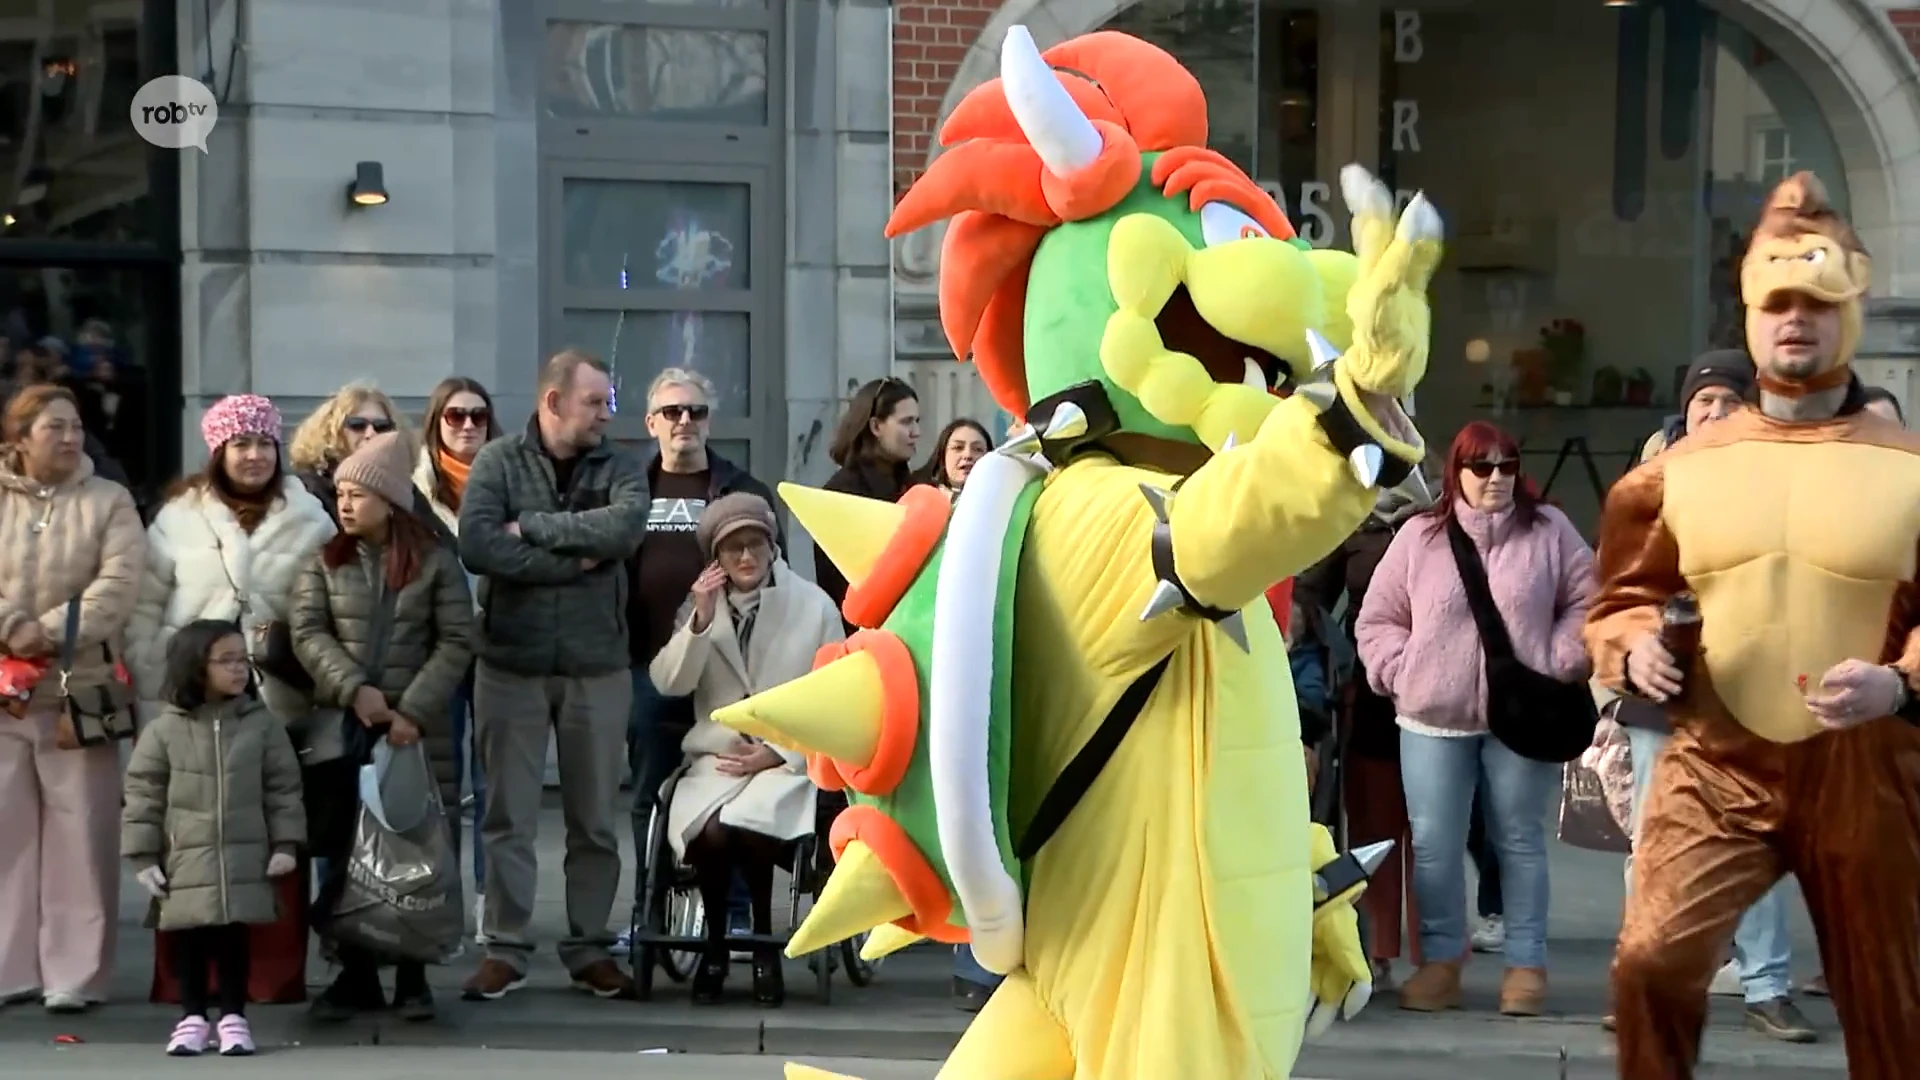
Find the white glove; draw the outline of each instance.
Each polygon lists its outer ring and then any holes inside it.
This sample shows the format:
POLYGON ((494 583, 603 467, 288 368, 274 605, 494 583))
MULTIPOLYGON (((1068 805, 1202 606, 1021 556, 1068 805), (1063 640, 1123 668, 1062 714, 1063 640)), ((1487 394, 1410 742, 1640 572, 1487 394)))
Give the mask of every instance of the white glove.
POLYGON ((162 869, 155 864, 140 870, 136 875, 137 882, 152 896, 157 899, 166 899, 169 893, 167 879, 162 869))
POLYGON ((292 872, 296 869, 296 860, 294 856, 285 852, 275 852, 271 856, 267 865, 267 875, 272 878, 280 877, 292 872))

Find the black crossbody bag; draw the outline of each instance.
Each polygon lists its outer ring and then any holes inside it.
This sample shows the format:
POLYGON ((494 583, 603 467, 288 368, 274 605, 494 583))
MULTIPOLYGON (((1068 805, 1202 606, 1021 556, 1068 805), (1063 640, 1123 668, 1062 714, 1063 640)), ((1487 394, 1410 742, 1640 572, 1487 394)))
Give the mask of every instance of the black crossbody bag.
POLYGON ((1568 683, 1532 669, 1516 658, 1509 633, 1495 603, 1481 556, 1457 520, 1449 520, 1447 530, 1454 557, 1485 653, 1486 710, 1490 733, 1515 753, 1536 761, 1561 764, 1577 759, 1591 743, 1599 719, 1590 690, 1584 681, 1568 683))

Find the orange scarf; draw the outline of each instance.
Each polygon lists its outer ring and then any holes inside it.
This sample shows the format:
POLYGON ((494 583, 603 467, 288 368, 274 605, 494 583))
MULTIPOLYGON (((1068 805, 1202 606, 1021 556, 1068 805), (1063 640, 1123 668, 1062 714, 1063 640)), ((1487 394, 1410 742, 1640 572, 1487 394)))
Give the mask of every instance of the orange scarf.
POLYGON ((459 511, 470 469, 470 463, 462 462, 443 449, 436 453, 437 469, 450 497, 449 510, 459 511))

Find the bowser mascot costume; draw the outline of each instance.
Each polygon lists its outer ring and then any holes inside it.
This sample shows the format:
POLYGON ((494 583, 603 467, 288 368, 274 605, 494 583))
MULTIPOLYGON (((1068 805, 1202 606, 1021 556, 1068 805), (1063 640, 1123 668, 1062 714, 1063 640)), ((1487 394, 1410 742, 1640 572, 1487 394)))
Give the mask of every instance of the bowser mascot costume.
POLYGON ((1765 207, 1740 270, 1747 339, 1759 373, 1760 403, 1710 426, 1629 474, 1608 493, 1598 551, 1600 590, 1586 631, 1600 678, 1614 688, 1668 703, 1675 732, 1653 775, 1635 850, 1634 878, 1613 976, 1621 1080, 1685 1080, 1695 1072, 1710 981, 1743 911, 1786 873, 1797 877, 1815 925, 1853 1080, 1902 1080, 1920 1065, 1920 733, 1915 693, 1920 686, 1920 439, 1866 411, 1850 365, 1861 334, 1872 261, 1810 173, 1784 180, 1765 207), (1682 590, 1698 594, 1699 650, 1676 658, 1660 640, 1663 604, 1682 590))
MULTIPOLYGON (((851 796, 829 839, 838 864, 788 955, 871 931, 870 957, 923 938, 970 945, 984 967, 1008 975, 943 1066, 944 1080, 1284 1080, 1305 1035, 1363 1007, 1372 989, 1351 903, 1383 851, 1340 854, 1309 818, 1297 716, 1282 641, 1263 592, 1331 551, 1365 519, 1380 487, 1406 483, 1424 449, 1401 404, 1426 370, 1430 316, 1425 291, 1441 253, 1439 216, 1419 197, 1395 220, 1392 195, 1359 168, 1342 175, 1358 254, 1309 249, 1268 194, 1206 144, 1207 105, 1197 81, 1165 52, 1130 35, 1101 31, 1040 52, 1023 26, 1004 38, 1000 77, 970 92, 944 124, 944 151, 896 206, 890 236, 949 218, 938 298, 945 333, 1021 427, 973 470, 959 499, 913 488, 896 505, 784 484, 786 503, 852 583, 842 612, 863 630, 818 656, 813 673, 716 713, 717 722, 807 753, 815 782, 851 796)), ((832 1075, 790 1064, 789 1078, 832 1075)))

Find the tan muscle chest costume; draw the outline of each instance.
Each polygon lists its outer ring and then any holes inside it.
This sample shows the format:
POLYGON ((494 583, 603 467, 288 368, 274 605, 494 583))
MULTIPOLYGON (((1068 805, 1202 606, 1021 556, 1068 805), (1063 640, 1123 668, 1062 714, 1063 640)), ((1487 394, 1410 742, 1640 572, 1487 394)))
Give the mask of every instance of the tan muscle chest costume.
MULTIPOLYGON (((1671 595, 1688 588, 1699 594, 1703 615, 1702 651, 1680 700, 1669 705, 1675 735, 1655 769, 1635 852, 1633 885, 1613 971, 1621 1080, 1685 1080, 1694 1074, 1710 981, 1742 912, 1786 873, 1797 876, 1819 935, 1822 959, 1843 1027, 1852 1080, 1896 1080, 1920 1075, 1920 761, 1920 729, 1895 716, 1830 733, 1808 712, 1798 678, 1816 686, 1827 669, 1847 658, 1894 665, 1920 688, 1920 438, 1861 410, 1812 423, 1779 421, 1751 408, 1707 427, 1625 477, 1607 496, 1597 557, 1601 586, 1586 631, 1600 681, 1630 693, 1625 656, 1671 595)), ((1799 387, 1769 386, 1790 396, 1845 385, 1860 333, 1872 262, 1810 174, 1785 180, 1771 198, 1743 262, 1741 284, 1751 342, 1756 310, 1779 291, 1796 291, 1842 307, 1840 363, 1799 387)))

